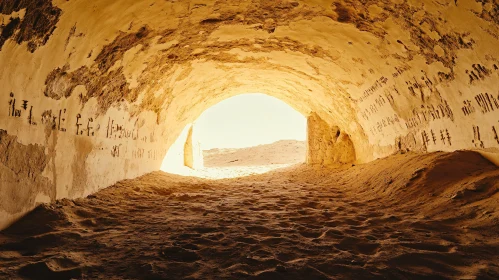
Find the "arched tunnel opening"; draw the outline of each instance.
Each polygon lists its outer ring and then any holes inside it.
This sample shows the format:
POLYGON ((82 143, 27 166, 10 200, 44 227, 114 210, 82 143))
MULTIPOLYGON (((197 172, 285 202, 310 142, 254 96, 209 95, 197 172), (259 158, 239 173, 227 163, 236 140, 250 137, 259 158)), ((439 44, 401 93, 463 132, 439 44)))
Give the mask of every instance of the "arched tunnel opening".
POLYGON ((499 5, 497 1, 451 1, 251 0, 119 1, 0 0, 0 279, 499 279, 498 177, 499 119, 499 5), (206 110, 243 93, 261 92, 282 101, 306 118, 305 162, 262 174, 251 173, 235 178, 212 178, 159 171, 165 166, 206 167, 198 158, 203 148, 196 148, 196 121, 206 110))
POLYGON ((307 117, 284 102, 278 99, 265 94, 253 94, 238 95, 222 101, 205 110, 193 123, 188 125, 169 149, 163 161, 161 170, 169 173, 218 179, 240 177, 256 174, 260 174, 306 162, 307 154, 312 153, 306 150, 307 144, 307 117))

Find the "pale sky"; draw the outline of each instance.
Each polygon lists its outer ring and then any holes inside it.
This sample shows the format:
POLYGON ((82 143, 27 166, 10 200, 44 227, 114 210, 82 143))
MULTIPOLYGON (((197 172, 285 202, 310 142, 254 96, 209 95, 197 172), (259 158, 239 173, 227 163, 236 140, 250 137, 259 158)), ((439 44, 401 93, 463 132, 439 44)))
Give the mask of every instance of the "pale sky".
POLYGON ((202 149, 206 150, 214 148, 240 148, 272 143, 281 140, 296 140, 305 141, 306 137, 306 118, 284 102, 276 98, 263 94, 243 94, 225 100, 213 106, 205 111, 198 119, 195 123, 195 132, 200 140, 202 149))

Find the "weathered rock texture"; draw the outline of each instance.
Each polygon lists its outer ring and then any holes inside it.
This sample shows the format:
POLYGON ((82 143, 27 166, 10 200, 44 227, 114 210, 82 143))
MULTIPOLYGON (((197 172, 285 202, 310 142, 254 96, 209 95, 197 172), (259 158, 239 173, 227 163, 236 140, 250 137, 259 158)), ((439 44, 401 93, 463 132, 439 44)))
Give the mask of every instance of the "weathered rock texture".
POLYGON ((17 142, 17 137, 8 135, 6 131, 0 129, 0 206, 0 227, 9 217, 19 217, 19 215, 31 209, 34 204, 38 202, 48 202, 55 199, 55 187, 42 173, 47 166, 48 158, 44 151, 44 147, 34 144, 24 145, 17 142))
POLYGON ((33 52, 39 47, 45 45, 55 29, 61 13, 61 9, 54 7, 51 0, 40 0, 36 1, 28 0, 3 0, 0 4, 0 13, 2 17, 0 39, 0 49, 7 40, 12 39, 19 44, 27 42, 28 51, 33 52))
POLYGON ((350 137, 343 132, 336 126, 332 127, 329 125, 315 113, 307 118, 307 164, 328 166, 351 163, 356 160, 355 149, 350 137))
POLYGON ((190 168, 194 169, 203 168, 203 156, 201 148, 195 132, 195 125, 190 126, 184 146, 184 165, 190 168))
MULTIPOLYGON (((45 159, 34 185, 20 183, 22 175, 13 171, 9 180, 2 170, 2 187, 11 189, 11 202, 6 202, 2 191, 0 228, 35 205, 37 194, 47 193, 43 200, 83 196, 109 185, 120 179, 134 177, 159 168, 163 155, 186 125, 193 122, 202 111, 219 101, 240 93, 261 92, 280 98, 307 116, 314 112, 331 127, 335 126, 352 140, 356 161, 365 162, 403 150, 422 151, 473 149, 495 153, 499 145, 497 132, 499 116, 499 48, 498 1, 377 0, 367 1, 337 0, 263 0, 141 1, 131 0, 109 1, 62 0, 16 1, 5 0, 0 3, 0 102, 0 129, 7 131, 4 137, 29 150, 44 151, 36 157, 45 159), (11 208, 12 201, 25 201, 21 209, 11 208)), ((0 163, 2 169, 25 170, 28 160, 7 159, 2 152, 0 163)))

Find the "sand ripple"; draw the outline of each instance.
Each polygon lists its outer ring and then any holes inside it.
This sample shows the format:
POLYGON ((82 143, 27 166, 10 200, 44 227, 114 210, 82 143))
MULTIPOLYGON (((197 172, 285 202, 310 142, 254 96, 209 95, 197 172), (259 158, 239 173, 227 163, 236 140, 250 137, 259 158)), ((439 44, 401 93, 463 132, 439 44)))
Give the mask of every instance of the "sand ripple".
POLYGON ((0 279, 309 279, 499 279, 499 185, 499 171, 477 154, 469 152, 398 155, 371 163, 350 168, 329 169, 300 166, 278 172, 242 178, 213 181, 155 172, 134 180, 126 180, 87 198, 73 201, 63 200, 51 205, 42 205, 22 220, 0 234, 0 279))

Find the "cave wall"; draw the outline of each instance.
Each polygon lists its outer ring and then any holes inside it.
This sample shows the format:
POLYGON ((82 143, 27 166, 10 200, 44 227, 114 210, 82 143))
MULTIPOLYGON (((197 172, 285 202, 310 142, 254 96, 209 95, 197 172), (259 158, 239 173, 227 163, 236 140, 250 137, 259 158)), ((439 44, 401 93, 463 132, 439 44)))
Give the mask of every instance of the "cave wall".
POLYGON ((309 116, 307 118, 307 152, 306 163, 310 165, 333 166, 351 163, 355 162, 356 158, 355 148, 350 138, 350 136, 343 132, 336 126, 331 126, 317 114, 314 112, 309 116))
POLYGON ((261 92, 280 98, 305 115, 316 112, 324 122, 348 135, 355 148, 356 161, 365 162, 403 150, 422 152, 439 150, 476 149, 491 154, 497 154, 499 121, 499 19, 498 0, 464 0, 452 1, 430 0, 287 0, 273 1, 255 0, 233 1, 225 0, 147 1, 125 0, 116 1, 56 0, 2 0, 0 6, 0 144, 4 152, 0 154, 0 229, 40 202, 48 202, 60 198, 85 196, 120 179, 134 177, 158 169, 167 150, 187 124, 191 123, 208 107, 226 98, 243 93, 261 92))

